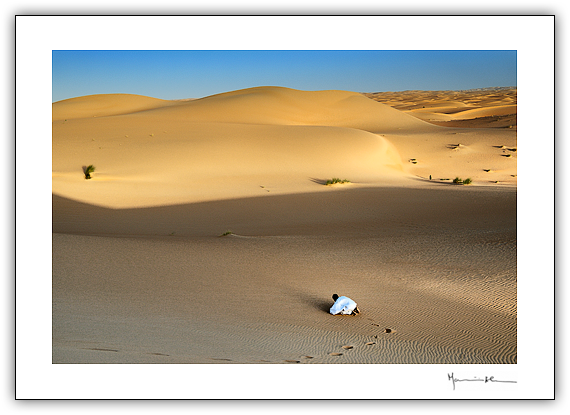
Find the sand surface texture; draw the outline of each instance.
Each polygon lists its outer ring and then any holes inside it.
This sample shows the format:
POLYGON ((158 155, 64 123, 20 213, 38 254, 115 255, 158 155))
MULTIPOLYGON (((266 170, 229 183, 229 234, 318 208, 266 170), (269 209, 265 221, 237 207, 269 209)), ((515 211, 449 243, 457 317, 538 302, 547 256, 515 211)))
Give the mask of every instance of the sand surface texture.
POLYGON ((363 94, 341 91, 308 92, 275 87, 260 87, 191 100, 168 101, 133 95, 94 95, 53 103, 53 363, 517 363, 516 185, 517 181, 516 89, 464 92, 412 92, 363 94), (354 298, 362 312, 358 317, 329 315, 333 292, 354 298), (95 165, 91 180, 84 179, 83 167, 95 165), (455 177, 472 179, 470 186, 453 184, 455 177), (336 177, 351 182, 326 186, 326 181, 336 177))

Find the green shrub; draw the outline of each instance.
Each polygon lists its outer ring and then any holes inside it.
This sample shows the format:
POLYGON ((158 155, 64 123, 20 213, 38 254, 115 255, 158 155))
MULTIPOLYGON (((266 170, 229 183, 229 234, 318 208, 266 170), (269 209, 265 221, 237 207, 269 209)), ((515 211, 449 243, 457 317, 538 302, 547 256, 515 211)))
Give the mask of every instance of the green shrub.
POLYGON ((229 230, 220 235, 220 237, 231 235, 233 234, 233 232, 229 230))
POLYGON ((350 183, 350 181, 345 179, 346 180, 342 180, 338 178, 334 178, 330 180, 327 180, 326 184, 324 185, 328 185, 339 184, 350 183))
POLYGON ((472 183, 472 179, 468 178, 464 180, 458 177, 456 177, 453 181, 453 183, 463 185, 468 185, 472 183))
POLYGON ((91 172, 92 174, 95 170, 95 167, 92 165, 90 165, 84 168, 84 172, 85 178, 86 180, 91 179, 91 172))

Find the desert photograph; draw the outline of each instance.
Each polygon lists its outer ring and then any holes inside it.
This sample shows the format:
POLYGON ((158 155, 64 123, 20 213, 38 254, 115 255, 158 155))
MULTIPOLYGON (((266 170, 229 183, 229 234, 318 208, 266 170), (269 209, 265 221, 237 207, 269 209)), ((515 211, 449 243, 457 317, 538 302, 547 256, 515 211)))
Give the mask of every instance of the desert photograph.
POLYGON ((353 364, 517 364, 517 54, 516 50, 471 51, 236 51, 54 50, 52 54, 52 364, 348 365, 353 364))
MULTIPOLYGON (((330 410, 340 410, 339 400, 456 400, 552 399, 554 395, 555 303, 555 289, 554 187, 563 182, 555 170, 553 16, 215 16, 18 16, 16 20, 16 154, 15 333, 16 399, 229 401, 242 400, 335 401, 330 410)), ((140 408, 156 413, 155 403, 140 408)))

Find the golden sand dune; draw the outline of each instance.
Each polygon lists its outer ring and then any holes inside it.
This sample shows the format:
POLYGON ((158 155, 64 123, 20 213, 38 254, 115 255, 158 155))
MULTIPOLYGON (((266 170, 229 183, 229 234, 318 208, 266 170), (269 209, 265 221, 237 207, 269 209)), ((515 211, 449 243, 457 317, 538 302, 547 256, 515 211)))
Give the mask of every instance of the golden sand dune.
POLYGON ((216 122, 255 124, 300 125, 314 125, 348 127, 372 131, 383 131, 422 126, 415 119, 384 105, 378 105, 360 94, 346 91, 302 91, 279 87, 259 87, 215 95, 195 100, 166 101, 142 96, 118 94, 97 95, 70 99, 53 104, 53 120, 118 115, 147 110, 153 110, 139 116, 154 119, 167 119, 179 121, 216 122))
POLYGON ((417 109, 406 111, 406 113, 433 124, 448 127, 471 128, 516 128, 517 120, 517 110, 516 105, 507 105, 505 106, 496 106, 479 108, 461 107, 453 107, 417 109))
POLYGON ((376 101, 381 102, 403 111, 420 119, 440 126, 467 128, 516 128, 517 101, 516 88, 490 88, 492 89, 461 91, 410 91, 375 93, 363 94, 376 101))
POLYGON ((53 363, 278 363, 289 364, 340 363, 517 363, 516 244, 517 128, 492 128, 485 111, 510 111, 517 98, 510 91, 451 95, 425 91, 389 94, 390 106, 356 93, 340 91, 309 92, 265 86, 193 100, 167 101, 133 95, 96 95, 53 103, 52 189, 53 199, 53 363), (329 315, 334 292, 354 298, 362 312, 358 317, 329 315), (471 119, 444 121, 446 128, 418 120, 418 114, 455 118, 463 113, 479 116, 480 128, 449 127, 450 123, 475 122, 471 119), (472 185, 452 184, 455 177, 472 178, 472 185), (95 165, 91 180, 85 180, 82 168, 95 165), (348 179, 350 183, 324 186, 332 178, 348 179))
POLYGON ((284 88, 270 87, 263 87, 221 94, 190 102, 183 107, 177 108, 181 115, 193 120, 223 122, 251 123, 256 124, 313 125, 355 128, 375 132, 385 132, 397 129, 410 128, 417 128, 423 124, 385 105, 379 105, 357 93, 342 91, 301 91, 284 88))
POLYGON ((255 88, 189 101, 162 101, 138 96, 108 95, 63 101, 53 105, 58 115, 53 124, 53 192, 72 198, 114 207, 183 202, 258 195, 260 186, 274 187, 276 191, 295 192, 315 189, 315 183, 338 176, 344 176, 353 182, 391 180, 404 176, 404 167, 399 153, 389 140, 369 131, 395 132, 435 128, 382 104, 378 104, 356 93, 337 91, 306 92, 280 88, 255 88), (89 183, 82 179, 81 166, 95 164, 96 172, 89 183))
POLYGON ((174 102, 143 96, 126 94, 115 94, 109 95, 103 94, 86 96, 64 100, 52 104, 52 119, 53 121, 77 118, 109 116, 129 113, 146 110, 163 106, 170 105, 174 102))
POLYGON ((516 132, 475 132, 439 128, 356 93, 340 91, 307 92, 275 87, 262 87, 226 93, 191 101, 165 101, 141 96, 117 95, 88 96, 54 103, 53 142, 53 191, 61 196, 106 206, 121 207, 146 206, 259 195, 261 187, 265 192, 288 193, 323 190, 319 184, 333 177, 350 180, 354 185, 398 183, 415 176, 449 179, 462 175, 477 180, 484 168, 504 171, 504 175, 480 183, 487 184, 499 180, 503 183, 515 183, 516 163, 496 156, 494 145, 516 146, 516 132), (450 156, 447 146, 461 139, 472 151, 450 156), (97 168, 92 180, 83 180, 82 167, 91 164, 97 168), (418 160, 412 165, 407 161, 412 158, 418 160))
POLYGON ((493 106, 515 104, 517 103, 517 90, 515 86, 512 88, 500 88, 478 89, 462 91, 410 91, 388 92, 366 93, 364 95, 376 101, 388 103, 392 106, 398 105, 400 109, 405 110, 430 105, 435 105, 450 104, 464 106, 493 106))
POLYGON ((453 118, 458 119, 468 119, 484 117, 501 116, 516 114, 517 112, 517 105, 504 105, 502 106, 497 106, 477 108, 466 110, 459 112, 453 113, 453 118))

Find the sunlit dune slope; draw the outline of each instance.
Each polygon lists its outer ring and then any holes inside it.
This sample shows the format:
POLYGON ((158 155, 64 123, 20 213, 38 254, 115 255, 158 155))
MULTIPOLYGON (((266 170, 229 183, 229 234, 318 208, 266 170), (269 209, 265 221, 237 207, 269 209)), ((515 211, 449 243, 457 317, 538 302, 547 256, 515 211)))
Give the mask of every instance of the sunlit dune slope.
POLYGON ((111 95, 73 99, 54 104, 53 139, 53 192, 63 196, 106 206, 143 206, 262 195, 272 192, 291 193, 316 190, 324 180, 339 176, 355 182, 398 180, 405 176, 405 169, 398 151, 388 139, 369 131, 402 131, 420 127, 437 128, 356 93, 339 91, 304 92, 284 88, 266 87, 232 92, 191 101, 163 101, 139 96, 111 95), (80 168, 90 164, 96 165, 96 172, 91 180, 85 181, 80 168))
MULTIPOLYGON (((424 125, 414 118, 393 109, 386 105, 380 105, 358 93, 343 91, 301 91, 277 87, 260 87, 246 90, 230 92, 188 102, 171 109, 169 113, 191 120, 259 124, 306 125, 317 125, 355 128, 373 132, 384 132, 406 128, 412 128, 424 125)), ((159 108, 156 112, 163 112, 159 108)))
POLYGON ((121 94, 99 94, 67 99, 52 104, 52 121, 77 118, 111 116, 114 115, 125 114, 166 106, 173 105, 177 101, 168 101, 139 95, 121 94))

